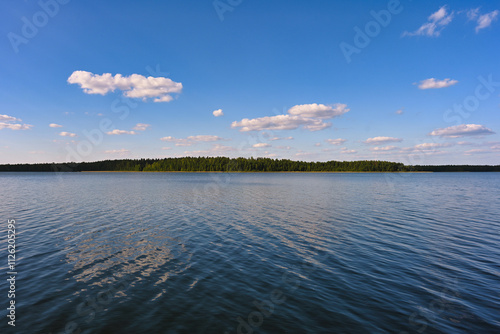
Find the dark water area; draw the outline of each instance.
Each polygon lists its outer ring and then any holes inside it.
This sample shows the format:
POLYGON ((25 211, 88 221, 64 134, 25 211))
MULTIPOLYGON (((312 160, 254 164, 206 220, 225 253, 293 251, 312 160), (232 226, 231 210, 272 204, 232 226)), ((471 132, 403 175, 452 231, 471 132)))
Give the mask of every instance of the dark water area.
POLYGON ((500 173, 361 174, 295 173, 0 173, 0 333, 417 333, 500 333, 500 173), (8 325, 7 224, 9 218, 16 219, 16 328, 8 325))

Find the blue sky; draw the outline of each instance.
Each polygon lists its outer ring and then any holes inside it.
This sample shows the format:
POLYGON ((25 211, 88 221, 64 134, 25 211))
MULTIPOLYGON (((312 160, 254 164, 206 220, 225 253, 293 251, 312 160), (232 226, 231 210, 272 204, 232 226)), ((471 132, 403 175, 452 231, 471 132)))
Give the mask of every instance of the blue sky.
POLYGON ((500 164, 500 134, 499 1, 276 1, 242 0, 192 1, 75 1, 61 0, 21 1, 3 1, 0 16, 1 51, 0 108, 0 163, 91 161, 106 159, 192 156, 267 157, 312 161, 377 159, 402 162, 406 164, 500 164))

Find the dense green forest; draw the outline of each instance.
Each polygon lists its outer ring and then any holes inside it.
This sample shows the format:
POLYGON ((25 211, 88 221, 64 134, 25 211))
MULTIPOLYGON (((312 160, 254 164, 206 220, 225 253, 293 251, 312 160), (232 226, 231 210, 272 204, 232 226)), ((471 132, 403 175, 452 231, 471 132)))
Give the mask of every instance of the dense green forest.
POLYGON ((285 159, 255 158, 200 157, 183 157, 181 158, 149 159, 135 159, 109 160, 93 162, 72 163, 14 164, 0 165, 0 171, 23 172, 74 172, 97 171, 135 171, 154 172, 158 171, 173 172, 196 172, 200 171, 215 172, 406 172, 415 171, 438 172, 471 172, 500 171, 500 166, 482 166, 460 165, 438 166, 406 166, 401 163, 382 161, 342 161, 312 162, 296 161, 285 159))

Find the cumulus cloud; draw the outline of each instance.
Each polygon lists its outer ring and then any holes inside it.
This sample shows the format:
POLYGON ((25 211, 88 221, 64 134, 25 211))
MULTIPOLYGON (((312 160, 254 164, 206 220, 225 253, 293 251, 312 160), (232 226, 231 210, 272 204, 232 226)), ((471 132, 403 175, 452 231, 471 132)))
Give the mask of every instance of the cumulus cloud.
POLYGON ((256 143, 258 144, 254 144, 252 147, 256 148, 260 148, 271 147, 271 145, 267 143, 256 143))
POLYGON ((491 134, 496 133, 482 125, 474 124, 463 124, 444 128, 440 128, 433 131, 428 135, 446 137, 451 138, 455 138, 467 136, 479 136, 491 134))
POLYGON ((381 136, 377 136, 379 137, 368 138, 368 139, 364 141, 364 143, 369 144, 379 144, 393 142, 401 142, 402 140, 401 138, 389 137, 381 136))
POLYGON ((222 110, 223 109, 218 109, 216 110, 215 110, 211 113, 216 117, 220 117, 224 115, 224 114, 222 110))
POLYGON ((106 134, 111 135, 125 135, 123 134, 130 135, 134 135, 137 133, 133 131, 122 130, 116 129, 113 130, 108 132, 106 132, 106 134))
POLYGON ((452 80, 448 78, 447 78, 443 80, 437 80, 434 78, 430 78, 428 79, 422 80, 419 85, 418 88, 423 90, 428 89, 436 89, 448 87, 454 85, 459 82, 456 80, 452 80))
POLYGON ((476 34, 477 33, 482 29, 489 27, 492 23, 493 21, 497 20, 497 17, 500 11, 496 10, 489 13, 480 16, 477 20, 477 25, 475 29, 476 34))
POLYGON ((119 90, 123 91, 123 95, 130 98, 141 98, 145 100, 152 97, 154 102, 168 102, 173 99, 171 94, 176 93, 181 93, 183 87, 181 83, 175 82, 168 78, 162 77, 147 77, 137 74, 133 74, 129 76, 124 76, 120 74, 113 75, 110 73, 105 73, 100 75, 85 71, 74 71, 68 79, 68 83, 73 84, 78 84, 86 94, 98 94, 102 95, 119 90))
POLYGON ((314 103, 312 104, 308 104, 298 105, 294 106, 288 110, 288 114, 295 116, 301 116, 306 118, 310 118, 329 119, 339 116, 349 111, 346 104, 336 104, 329 106, 322 104, 318 104, 314 103))
POLYGON ((331 123, 324 123, 322 119, 305 118, 300 116, 282 115, 275 116, 269 116, 252 119, 245 118, 240 121, 234 121, 231 125, 232 128, 238 128, 239 126, 241 132, 254 131, 258 131, 266 129, 271 130, 291 130, 296 129, 301 126, 310 131, 315 131, 322 130, 331 126, 331 123))
POLYGON ((296 105, 288 110, 288 114, 283 115, 269 116, 252 119, 245 118, 240 121, 234 121, 231 125, 232 128, 240 128, 241 132, 251 131, 272 130, 293 130, 301 127, 310 131, 317 131, 325 129, 331 126, 332 124, 323 120, 337 117, 349 111, 345 104, 336 104, 332 106, 328 106, 314 103, 310 104, 296 105))
POLYGON ((76 137, 77 135, 75 133, 65 132, 60 132, 59 135, 65 137, 76 137))
POLYGON ((324 141, 332 145, 342 145, 345 141, 346 143, 346 139, 339 138, 337 139, 327 139, 324 141))
POLYGON ((151 125, 150 124, 138 123, 131 129, 138 131, 144 131, 148 129, 151 125))
POLYGON ((12 116, 6 115, 0 115, 0 130, 4 129, 17 130, 27 130, 33 127, 33 126, 28 124, 14 123, 12 122, 22 122, 22 120, 12 116))
POLYGON ((50 125, 49 123, 49 127, 54 128, 60 128, 63 126, 55 123, 51 123, 50 125))
POLYGON ((190 136, 186 138, 177 138, 170 136, 160 138, 160 140, 175 143, 176 146, 190 146, 196 143, 201 142, 211 142, 224 140, 225 139, 218 136, 212 135, 198 135, 196 136, 190 136))
POLYGON ((0 121, 3 122, 20 122, 23 120, 7 115, 1 115, 0 113, 0 121))
POLYGON ((104 153, 111 154, 117 154, 124 155, 122 154, 127 154, 131 151, 124 149, 120 149, 118 150, 108 150, 104 151, 104 153))
POLYGON ((0 122, 0 130, 4 129, 19 130, 27 130, 31 128, 32 126, 33 125, 24 124, 10 123, 0 122))
POLYGON ((402 36, 424 36, 435 37, 439 36, 442 30, 452 21, 454 14, 453 12, 449 13, 447 6, 442 6, 439 10, 431 14, 426 22, 416 30, 413 32, 409 32, 405 31, 402 36))
POLYGON ((387 146, 381 147, 375 147, 369 149, 372 151, 376 151, 374 152, 381 151, 389 151, 397 149, 398 147, 391 145, 387 146))

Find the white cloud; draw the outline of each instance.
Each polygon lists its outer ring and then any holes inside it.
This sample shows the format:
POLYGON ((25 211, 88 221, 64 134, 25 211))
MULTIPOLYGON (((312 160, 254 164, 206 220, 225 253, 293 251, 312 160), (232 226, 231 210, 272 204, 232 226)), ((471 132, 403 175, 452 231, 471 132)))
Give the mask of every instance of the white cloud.
POLYGON ((301 116, 307 118, 311 118, 328 119, 336 117, 341 115, 349 111, 346 104, 336 104, 329 106, 322 104, 318 104, 315 103, 311 104, 296 105, 288 110, 288 114, 295 116, 301 116))
POLYGON ((368 138, 368 139, 364 141, 364 143, 369 144, 378 144, 392 142, 401 142, 402 140, 403 139, 393 137, 377 136, 379 137, 368 138))
POLYGON ((213 135, 199 135, 195 136, 190 136, 186 138, 177 138, 170 136, 160 138, 160 140, 170 142, 174 142, 176 146, 190 146, 198 142, 211 142, 224 140, 226 139, 213 135))
POLYGON ((23 124, 14 124, 2 122, 0 122, 0 130, 4 129, 19 130, 27 130, 31 128, 32 126, 33 125, 23 124))
POLYGON ((479 13, 479 8, 480 10, 479 6, 478 8, 471 9, 467 11, 467 17, 470 22, 470 20, 474 20, 478 17, 479 13))
POLYGON ((322 130, 331 126, 331 123, 324 123, 322 119, 305 118, 300 116, 282 115, 278 115, 276 116, 269 116, 252 119, 245 118, 238 122, 236 121, 231 124, 232 128, 240 127, 242 132, 251 131, 258 131, 266 129, 271 130, 291 130, 296 129, 301 126, 310 131, 315 131, 322 130))
POLYGON ((475 29, 476 33, 477 33, 482 29, 489 27, 492 23, 493 21, 497 20, 497 17, 499 13, 498 9, 489 13, 479 16, 478 20, 477 21, 477 25, 475 29))
POLYGON ((274 137, 269 139, 270 141, 283 140, 291 140, 295 139, 291 136, 287 137, 274 137))
POLYGON ((7 115, 0 115, 0 130, 4 129, 19 130, 27 130, 33 127, 33 126, 28 124, 12 123, 13 122, 20 122, 23 120, 7 115))
POLYGON ((419 28, 413 32, 404 31, 403 36, 424 36, 435 37, 439 36, 442 30, 452 21, 454 14, 453 12, 449 13, 448 12, 447 6, 442 6, 439 10, 429 16, 427 22, 425 23, 419 28))
POLYGON ((345 141, 346 143, 346 139, 339 138, 337 139, 326 139, 325 141, 330 144, 335 145, 342 145, 345 141))
POLYGON ((436 89, 448 87, 454 85, 459 82, 456 80, 452 80, 448 78, 447 78, 443 80, 437 80, 434 78, 430 78, 428 79, 422 80, 419 85, 418 88, 423 90, 428 89, 436 89))
POLYGON ((111 154, 117 154, 122 155, 127 154, 131 151, 124 149, 121 149, 117 150, 108 150, 104 151, 104 153, 111 154))
POLYGON ((215 110, 211 113, 216 117, 220 117, 224 115, 224 114, 222 110, 223 109, 218 109, 216 110, 215 110))
POLYGON ((472 150, 468 150, 463 153, 466 155, 478 154, 487 153, 493 153, 489 150, 485 149, 470 149, 472 150))
POLYGON ((68 83, 73 84, 78 84, 86 94, 97 94, 104 95, 117 89, 123 91, 124 96, 131 98, 141 98, 145 100, 149 98, 153 98, 155 102, 169 102, 174 98, 169 94, 176 93, 181 93, 182 89, 182 83, 175 82, 168 78, 162 77, 147 77, 137 74, 133 74, 129 76, 122 76, 121 74, 111 75, 111 73, 105 73, 100 75, 85 71, 74 71, 68 79, 68 83))
POLYGON ((251 147, 258 148, 271 147, 271 145, 267 143, 258 143, 256 144, 255 144, 251 147))
POLYGON ((149 124, 142 123, 138 123, 131 129, 138 131, 144 131, 148 129, 151 125, 149 124))
POLYGON ((162 150, 170 150, 173 148, 169 147, 162 147, 162 150))
POLYGON ((345 154, 352 154, 357 153, 357 151, 352 149, 350 150, 345 147, 342 148, 340 153, 345 154))
POLYGON ((59 135, 65 137, 76 137, 77 135, 73 133, 67 132, 60 132, 59 135))
POLYGON ((113 130, 108 132, 106 132, 106 134, 111 135, 121 135, 125 134, 130 135, 134 135, 137 133, 133 131, 122 130, 116 129, 113 130))
POLYGON ((413 147, 415 148, 413 149, 422 151, 427 150, 434 150, 438 148, 440 148, 452 146, 452 144, 450 143, 421 143, 423 144, 418 144, 413 147))
POLYGON ((372 151, 388 151, 397 149, 398 147, 391 145, 387 146, 381 147, 375 147, 369 149, 372 151))
POLYGON ((224 139, 218 136, 212 135, 198 135, 194 136, 188 136, 187 139, 191 141, 202 142, 208 142, 224 140, 224 139))
POLYGON ((296 105, 288 110, 288 114, 284 115, 269 116, 252 119, 245 118, 240 121, 234 121, 231 125, 232 128, 240 128, 241 132, 251 131, 272 130, 294 130, 301 126, 305 129, 311 131, 317 131, 325 129, 333 125, 329 122, 324 122, 324 119, 337 117, 349 111, 345 104, 336 104, 332 106, 328 106, 314 103, 312 104, 296 105))
POLYGON ((236 151, 236 149, 232 147, 219 144, 214 144, 209 150, 187 151, 184 152, 185 155, 190 156, 220 156, 226 154, 230 152, 236 151))
POLYGON ((17 122, 15 121, 21 122, 22 120, 11 116, 5 115, 1 115, 0 113, 0 121, 5 122, 17 122))
POLYGON ((49 123, 49 127, 54 128, 59 128, 64 126, 55 123, 51 123, 50 125, 49 123))
POLYGON ((482 125, 474 124, 461 124, 463 125, 458 125, 445 128, 440 128, 433 131, 428 135, 455 138, 467 136, 478 136, 492 134, 496 133, 491 130, 492 129, 487 128, 482 125))
POLYGON ((395 112, 397 115, 402 115, 404 112, 404 110, 402 109, 400 109, 395 112))

